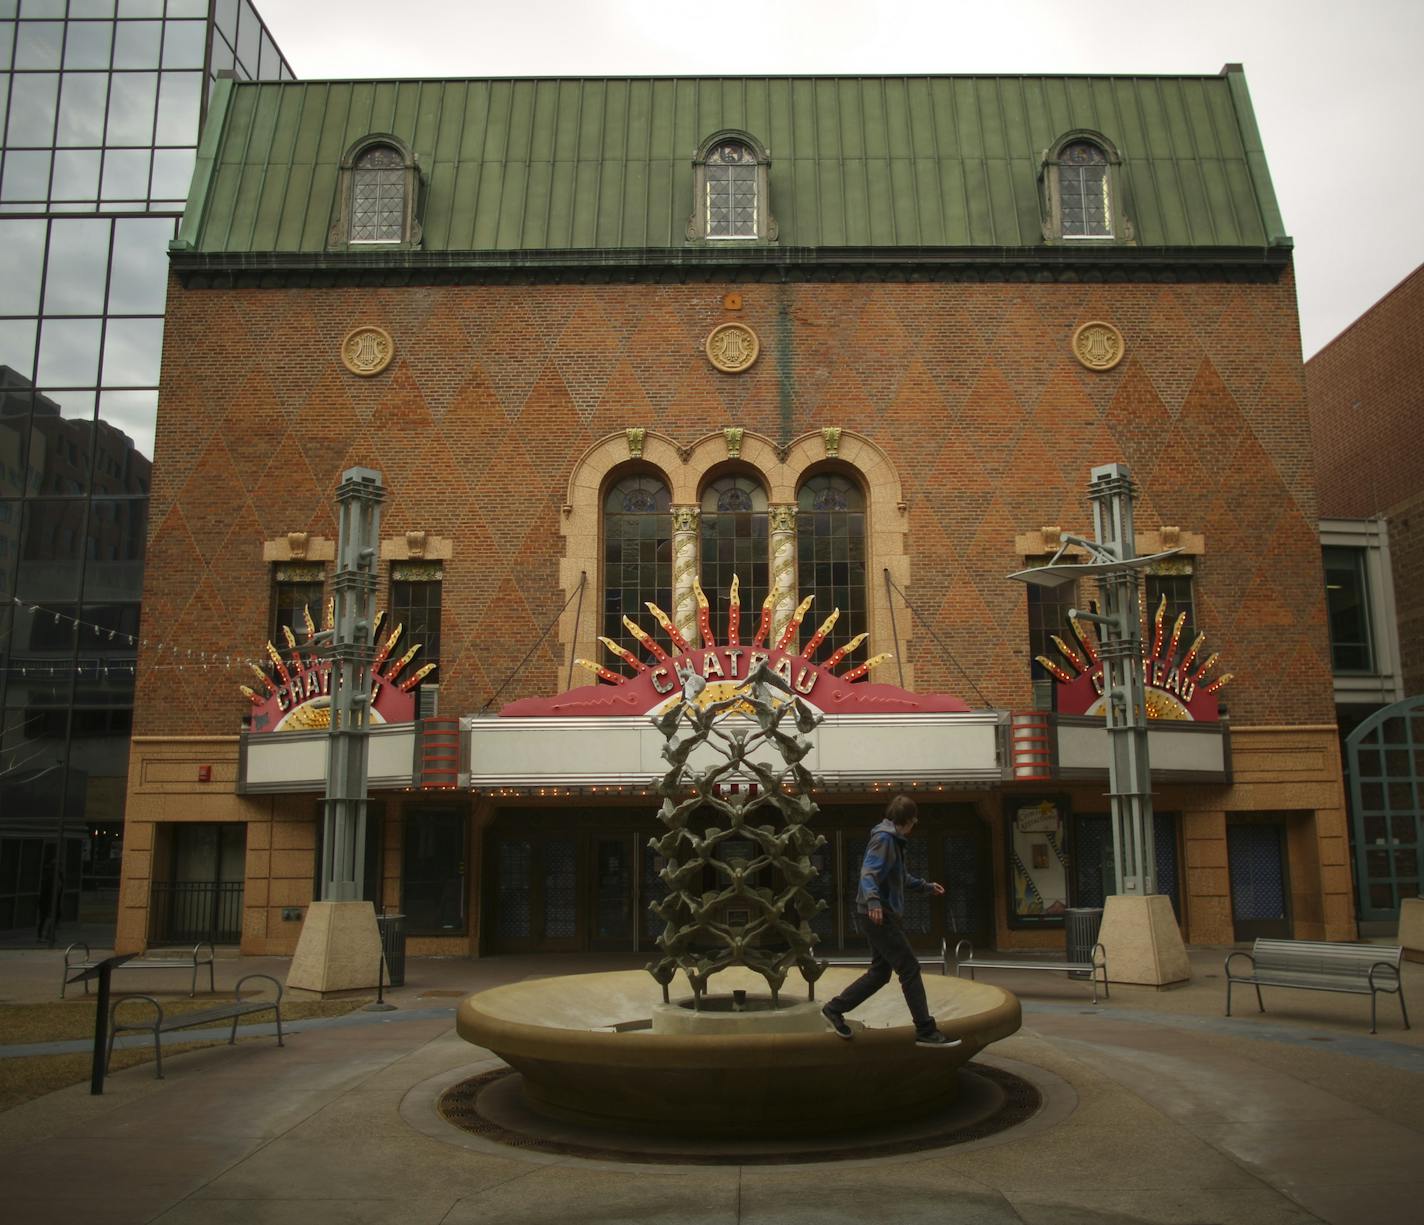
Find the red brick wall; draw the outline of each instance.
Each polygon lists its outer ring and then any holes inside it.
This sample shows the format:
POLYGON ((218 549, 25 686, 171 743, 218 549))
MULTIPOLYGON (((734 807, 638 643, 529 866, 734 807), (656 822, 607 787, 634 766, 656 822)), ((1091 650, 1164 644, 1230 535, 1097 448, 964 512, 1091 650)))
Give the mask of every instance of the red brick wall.
MULTIPOLYGON (((1023 587, 1003 577, 1019 566, 1014 535, 1047 524, 1090 530, 1084 492, 1090 465, 1126 461, 1142 487, 1136 523, 1205 532, 1207 552, 1197 563, 1197 621, 1236 679, 1224 695, 1237 722, 1323 722, 1332 719, 1316 510, 1293 284, 746 284, 170 290, 146 574, 144 636, 226 654, 259 651, 268 621, 269 569, 261 561, 261 542, 297 530, 335 537, 331 495, 342 469, 361 463, 382 471, 388 494, 381 535, 414 529, 452 538, 455 558, 445 565, 442 707, 447 712, 477 711, 558 612, 559 517, 572 464, 594 439, 636 424, 686 440, 731 424, 785 439, 830 424, 867 433, 897 465, 909 507, 910 597, 994 705, 1019 706, 1030 701, 1023 587), (708 364, 702 344, 718 322, 735 317, 756 328, 764 347, 758 364, 740 376, 723 376, 708 364), (1079 323, 1103 318, 1124 333, 1128 357, 1114 371, 1094 374, 1076 364, 1068 342, 1079 323), (397 358, 386 373, 362 380, 340 363, 342 337, 359 324, 386 328, 397 343, 397 358), (721 302, 729 289, 742 295, 743 310, 728 317, 721 302)), ((153 671, 142 677, 135 731, 151 734, 236 731, 240 671, 153 671)), ((911 647, 918 689, 950 689, 979 704, 964 673, 917 629, 911 647)), ((551 634, 498 702, 564 688, 567 664, 551 634)), ((874 647, 889 650, 889 626, 876 626, 874 647)))
POLYGON ((1424 448, 1420 445, 1419 428, 1424 416, 1424 269, 1419 268, 1306 364, 1311 422, 1316 451, 1316 472, 1322 518, 1357 518, 1391 514, 1394 507, 1424 491, 1424 448))

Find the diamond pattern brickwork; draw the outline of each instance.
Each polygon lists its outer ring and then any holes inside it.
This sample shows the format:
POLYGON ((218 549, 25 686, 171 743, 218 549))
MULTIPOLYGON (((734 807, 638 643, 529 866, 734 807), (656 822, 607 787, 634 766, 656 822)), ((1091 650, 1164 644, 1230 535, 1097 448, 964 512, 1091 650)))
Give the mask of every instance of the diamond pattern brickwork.
MULTIPOLYGON (((214 654, 255 657, 265 638, 270 579, 260 542, 297 530, 335 537, 332 496, 342 469, 361 462, 381 470, 388 488, 381 535, 420 529, 455 542, 445 573, 441 709, 477 712, 503 683, 497 703, 566 687, 569 659, 552 631, 511 682, 510 675, 560 608, 561 511, 575 461, 596 439, 634 425, 662 431, 682 443, 732 424, 784 440, 831 424, 866 433, 890 455, 906 492, 912 599, 948 650, 905 615, 895 627, 922 690, 944 689, 1009 708, 1030 702, 1024 589, 1003 577, 1018 566, 1014 535, 1047 524, 1090 530, 1084 490, 1090 465, 1128 461, 1142 486, 1138 526, 1177 525, 1206 533, 1207 552, 1195 562, 1200 623, 1236 680, 1224 693, 1236 723, 1328 722, 1332 708, 1293 287, 1288 277, 1269 284, 593 284, 171 290, 143 618, 144 636, 214 654), (764 356, 743 375, 719 375, 701 351, 729 290, 743 296, 739 319, 759 332, 764 356), (371 380, 351 377, 337 357, 341 336, 362 323, 389 330, 398 350, 390 369, 371 380), (1085 371, 1068 352, 1073 329, 1093 317, 1112 321, 1126 336, 1127 358, 1110 373, 1085 371)), ((232 733, 243 710, 237 668, 172 676, 167 668, 140 679, 136 731, 143 734, 232 733)), ((894 650, 890 625, 874 625, 873 649, 894 650)), ((597 618, 598 592, 587 589, 581 616, 597 618)))

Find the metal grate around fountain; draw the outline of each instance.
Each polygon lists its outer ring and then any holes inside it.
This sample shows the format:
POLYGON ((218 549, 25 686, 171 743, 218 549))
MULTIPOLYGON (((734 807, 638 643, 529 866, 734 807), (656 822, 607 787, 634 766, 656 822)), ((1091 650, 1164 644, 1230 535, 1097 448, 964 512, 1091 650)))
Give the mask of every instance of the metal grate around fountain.
POLYGON ((817 781, 803 763, 813 746, 808 736, 823 721, 763 659, 732 695, 711 701, 704 679, 689 670, 683 675, 683 695, 653 720, 665 741, 661 752, 669 767, 656 786, 662 802, 659 818, 667 832, 651 840, 648 847, 665 861, 660 876, 669 892, 649 906, 665 923, 657 942, 663 955, 647 967, 669 1003, 669 986, 680 969, 692 985, 694 1009, 703 1009, 713 974, 741 965, 766 979, 774 1008, 791 968, 799 968, 813 1000, 815 983, 827 967, 812 952, 818 940, 808 921, 828 904, 809 890, 817 872, 811 856, 826 840, 808 827, 819 810, 811 797, 817 781), (777 760, 754 759, 770 750, 777 760))

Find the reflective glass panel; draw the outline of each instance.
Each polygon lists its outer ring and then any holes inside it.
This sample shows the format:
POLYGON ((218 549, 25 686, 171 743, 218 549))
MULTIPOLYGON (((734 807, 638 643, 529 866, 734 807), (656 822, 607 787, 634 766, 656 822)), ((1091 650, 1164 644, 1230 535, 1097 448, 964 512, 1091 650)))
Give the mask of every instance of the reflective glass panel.
POLYGON ((250 78, 256 75, 259 64, 259 53, 261 28, 254 11, 248 3, 242 3, 241 8, 237 46, 238 57, 250 78))
POLYGON ((195 145, 197 140, 199 101, 201 94, 201 72, 164 72, 159 97, 156 143, 163 145, 195 145))
POLYGON ((97 18, 112 17, 115 12, 115 0, 70 0, 70 17, 93 17, 97 18))
POLYGON ((126 452, 126 464, 123 474, 123 490, 134 493, 147 492, 154 444, 157 390, 105 390, 100 395, 99 417, 102 422, 125 435, 132 450, 126 452))
POLYGON ((155 101, 158 81, 156 73, 137 72, 133 73, 115 73, 111 79, 107 139, 108 145, 152 145, 155 101))
POLYGON ((21 16, 28 18, 61 18, 65 16, 66 8, 66 0, 23 0, 21 11, 21 16))
POLYGON ((169 18, 185 17, 196 18, 206 18, 208 13, 208 0, 168 0, 167 7, 167 14, 169 18))
POLYGON ((0 69, 7 69, 11 67, 11 59, 14 45, 15 23, 8 21, 0 22, 0 69))
POLYGON ((216 26, 225 36, 229 44, 235 45, 237 37, 238 5, 238 0, 216 0, 214 8, 214 22, 216 26))
POLYGON ((106 336, 102 383, 108 386, 157 386, 162 332, 162 318, 150 319, 111 319, 106 336))
POLYGON ((191 184, 195 160, 195 148, 155 149, 153 161, 153 171, 151 193, 153 200, 180 201, 186 200, 191 184))
POLYGON ((158 21, 131 21, 118 23, 115 28, 113 66, 117 69, 145 69, 158 67, 160 60, 160 42, 162 23, 158 21))
POLYGON ((109 254, 111 222, 103 219, 57 219, 53 224, 49 264, 46 278, 45 309, 48 314, 102 314, 109 254))
POLYGON ((21 151, 11 150, 5 154, 3 186, 0 190, 0 199, 10 202, 27 201, 41 203, 46 200, 51 166, 51 154, 47 151, 21 151))
POLYGON ((32 429, 29 480, 31 492, 46 495, 81 495, 88 491, 92 456, 92 439, 95 393, 81 391, 63 391, 35 396, 32 429))
POLYGON ((37 384, 43 387, 74 387, 93 386, 97 381, 101 321, 97 319, 77 319, 47 318, 42 323, 37 384))
POLYGON ((13 75, 9 107, 7 147, 47 147, 53 144, 59 76, 54 73, 28 73, 13 75))
MULTIPOLYGON (((26 390, 0 390, 0 498, 17 497, 30 490, 26 480, 26 448, 30 437, 29 422, 30 396, 26 390)), ((0 546, 0 581, 8 580, 10 564, 18 554, 17 546, 19 523, 19 508, 0 501, 0 539, 11 539, 11 546, 0 546)), ((0 387, 14 380, 7 371, 0 365, 0 387)), ((0 606, 0 620, 3 620, 3 606, 0 606)), ((0 641, 0 653, 3 653, 3 641, 0 641)))
POLYGON ((118 15, 122 18, 162 17, 165 0, 119 0, 118 15))
POLYGON ((161 256, 173 234, 173 220, 169 218, 133 218, 116 221, 112 276, 109 297, 109 311, 116 314, 161 314, 164 309, 168 268, 166 259, 161 256))
POLYGON ((1362 549, 1332 546, 1323 549, 1329 627, 1334 670, 1338 672, 1368 673, 1373 670, 1370 595, 1365 569, 1365 555, 1362 549))
POLYGON ((55 153, 51 191, 51 200, 56 202, 75 201, 92 201, 98 199, 101 159, 101 152, 97 149, 72 150, 60 150, 55 153))
POLYGON ((164 68, 202 68, 205 46, 206 23, 201 21, 168 21, 164 31, 162 62, 164 68))
POLYGON ((112 499, 96 497, 93 501, 86 542, 87 566, 83 585, 86 598, 94 600, 115 601, 138 598, 141 593, 141 577, 146 519, 147 500, 140 498, 112 499))
POLYGON ((28 21, 19 23, 14 51, 14 67, 24 69, 39 69, 58 68, 60 64, 64 23, 56 21, 28 21))
POLYGON ((269 36, 264 32, 261 39, 261 56, 259 68, 260 78, 265 79, 274 79, 278 76, 281 64, 279 55, 275 46, 269 36))
POLYGON ((38 314, 39 291, 43 264, 45 225, 44 220, 0 220, 0 315, 38 314))
POLYGON ((85 508, 83 499, 68 498, 64 499, 33 499, 26 504, 16 583, 18 597, 51 605, 56 602, 77 599, 79 584, 79 562, 84 548, 84 524, 85 508))
POLYGON ((110 66, 113 26, 107 23, 97 22, 72 22, 69 26, 65 44, 64 63, 66 69, 106 69, 110 66))
POLYGON ((108 150, 104 157, 102 192, 102 199, 142 202, 147 198, 149 170, 151 154, 148 149, 108 150))
POLYGON ((97 146, 103 143, 106 95, 108 87, 108 75, 100 73, 66 73, 63 78, 56 143, 61 146, 97 146))
POLYGON ((32 319, 0 319, 0 366, 7 366, 21 378, 28 379, 33 374, 35 340, 37 332, 37 320, 32 319))
POLYGON ((228 41, 214 28, 211 44, 211 55, 209 67, 210 74, 215 74, 220 71, 233 69, 235 61, 234 53, 228 41))

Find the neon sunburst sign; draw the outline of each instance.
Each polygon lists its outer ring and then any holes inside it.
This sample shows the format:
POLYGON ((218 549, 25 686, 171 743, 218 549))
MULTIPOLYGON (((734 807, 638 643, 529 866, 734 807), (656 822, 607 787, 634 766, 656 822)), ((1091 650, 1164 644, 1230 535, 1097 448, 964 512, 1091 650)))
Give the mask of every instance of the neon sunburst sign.
MULTIPOLYGON (((276 682, 254 663, 250 665, 262 687, 262 693, 244 684, 239 688, 254 708, 250 727, 257 732, 325 729, 330 726, 331 662, 312 652, 304 654, 290 627, 282 626, 288 654, 285 658, 270 640, 265 647, 276 677, 276 682)), ((376 723, 412 722, 415 714, 414 688, 437 665, 424 664, 402 679, 401 674, 415 659, 422 644, 412 645, 392 661, 391 657, 405 629, 401 623, 381 642, 384 613, 377 614, 372 634, 379 645, 371 670, 371 722, 376 723)), ((316 636, 316 627, 308 607, 302 609, 308 641, 316 636)), ((327 600, 323 628, 329 632, 334 626, 334 604, 327 600)))
POLYGON ((688 678, 696 676, 706 683, 696 700, 703 705, 733 696, 753 669, 764 661, 806 703, 826 713, 906 712, 965 712, 970 708, 959 698, 942 693, 916 694, 895 686, 860 681, 876 667, 893 658, 890 653, 875 655, 840 672, 834 671, 869 638, 862 632, 818 663, 814 658, 839 619, 840 609, 833 609, 802 647, 795 644, 814 597, 803 598, 774 645, 769 643, 774 595, 763 602, 759 624, 750 643, 741 643, 739 579, 732 577, 724 642, 717 641, 712 624, 710 602, 699 583, 694 582, 701 646, 692 646, 666 613, 652 602, 645 605, 664 636, 663 643, 628 616, 622 623, 647 654, 646 660, 607 637, 598 638, 615 666, 582 659, 575 661, 603 682, 547 698, 524 698, 501 709, 501 716, 594 716, 655 714, 680 699, 688 678))
MULTIPOLYGON (((1161 597, 1149 639, 1145 618, 1141 630, 1144 647, 1143 678, 1148 718, 1210 722, 1221 717, 1216 694, 1234 678, 1230 672, 1211 680, 1206 679, 1220 659, 1217 652, 1202 657, 1206 635, 1200 632, 1179 658, 1186 613, 1180 612, 1169 636, 1165 633, 1166 596, 1161 597)), ((1105 711, 1103 668, 1095 635, 1077 618, 1068 618, 1078 644, 1076 648, 1056 634, 1051 637, 1062 658, 1062 665, 1043 654, 1035 657, 1059 682, 1057 710, 1064 714, 1104 715, 1105 711)))

